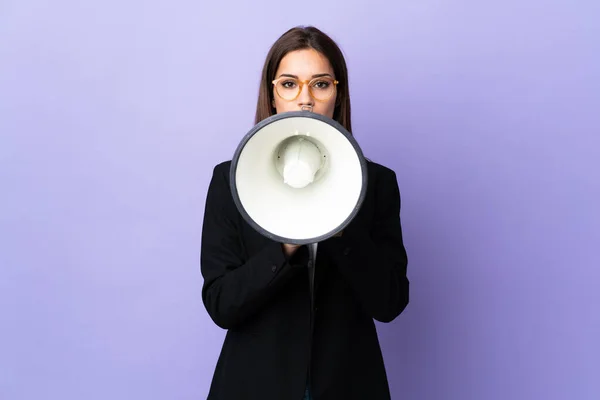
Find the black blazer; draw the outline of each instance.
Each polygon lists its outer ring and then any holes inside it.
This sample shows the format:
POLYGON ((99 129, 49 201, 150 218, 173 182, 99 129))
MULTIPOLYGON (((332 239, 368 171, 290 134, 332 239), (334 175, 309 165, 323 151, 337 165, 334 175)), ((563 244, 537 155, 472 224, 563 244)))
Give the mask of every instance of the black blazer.
POLYGON ((218 326, 228 330, 216 367, 208 396, 209 400, 301 400, 308 383, 315 400, 382 400, 390 398, 388 383, 374 321, 390 322, 403 311, 409 300, 409 283, 406 275, 407 257, 403 243, 400 219, 400 196, 395 174, 392 170, 368 161, 368 191, 361 210, 340 236, 321 242, 318 247, 315 282, 316 290, 314 334, 310 330, 310 304, 307 268, 308 252, 304 245, 287 261, 280 244, 260 235, 245 222, 235 207, 229 187, 230 160, 216 166, 208 189, 201 242, 201 269, 204 279, 202 298, 209 315, 218 326))

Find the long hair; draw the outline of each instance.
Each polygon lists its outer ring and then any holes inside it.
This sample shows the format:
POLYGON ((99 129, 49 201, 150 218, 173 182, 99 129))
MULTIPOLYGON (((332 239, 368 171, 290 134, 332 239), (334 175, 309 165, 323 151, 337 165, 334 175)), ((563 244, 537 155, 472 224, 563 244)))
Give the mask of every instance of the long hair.
POLYGON ((335 77, 338 81, 336 102, 334 110, 333 119, 342 125, 348 132, 352 133, 351 126, 351 108, 348 81, 348 72, 344 57, 338 45, 327 35, 315 27, 310 26, 306 27, 294 27, 283 34, 272 46, 266 58, 262 71, 255 120, 255 124, 275 114, 276 110, 273 106, 273 97, 272 82, 281 61, 287 53, 298 50, 313 49, 324 55, 329 61, 333 69, 335 77))

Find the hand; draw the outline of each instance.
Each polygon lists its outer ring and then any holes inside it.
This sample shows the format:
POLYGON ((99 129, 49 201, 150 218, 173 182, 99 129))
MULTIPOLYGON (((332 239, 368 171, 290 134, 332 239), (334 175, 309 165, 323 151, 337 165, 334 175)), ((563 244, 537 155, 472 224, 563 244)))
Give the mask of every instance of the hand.
POLYGON ((288 258, 292 256, 300 246, 301 245, 286 244, 284 244, 282 245, 284 253, 288 258))

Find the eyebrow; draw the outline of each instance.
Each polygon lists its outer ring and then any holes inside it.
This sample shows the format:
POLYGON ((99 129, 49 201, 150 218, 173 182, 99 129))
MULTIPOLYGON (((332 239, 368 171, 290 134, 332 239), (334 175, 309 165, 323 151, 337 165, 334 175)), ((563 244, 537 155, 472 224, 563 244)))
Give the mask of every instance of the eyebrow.
MULTIPOLYGON (((316 78, 321 77, 328 76, 332 78, 334 77, 331 74, 327 73, 319 73, 321 74, 316 74, 312 76, 312 78, 316 78)), ((299 77, 295 75, 289 74, 284 74, 286 73, 279 75, 280 79, 282 77, 289 77, 297 79, 299 79, 299 77)))

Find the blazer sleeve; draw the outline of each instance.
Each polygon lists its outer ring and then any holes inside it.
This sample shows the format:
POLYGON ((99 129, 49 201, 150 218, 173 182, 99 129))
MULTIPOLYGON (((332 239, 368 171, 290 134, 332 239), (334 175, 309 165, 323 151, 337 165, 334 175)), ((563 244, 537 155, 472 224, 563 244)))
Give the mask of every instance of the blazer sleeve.
POLYGON ((409 282, 407 278, 407 255, 403 242, 400 218, 400 194, 395 172, 387 168, 379 171, 376 181, 372 183, 375 187, 375 212, 374 221, 370 232, 349 226, 340 237, 335 237, 323 242, 327 256, 332 260, 341 274, 353 289, 367 312, 375 319, 381 322, 391 322, 404 310, 409 301, 409 282))
POLYGON ((242 324, 260 310, 301 268, 294 268, 308 263, 308 251, 304 245, 288 261, 279 242, 269 241, 259 252, 248 257, 244 248, 243 241, 240 231, 240 216, 233 201, 229 186, 227 164, 220 164, 214 169, 207 193, 202 230, 201 247, 201 270, 204 280, 202 291, 202 297, 205 308, 212 319, 221 328, 230 329, 242 324))

